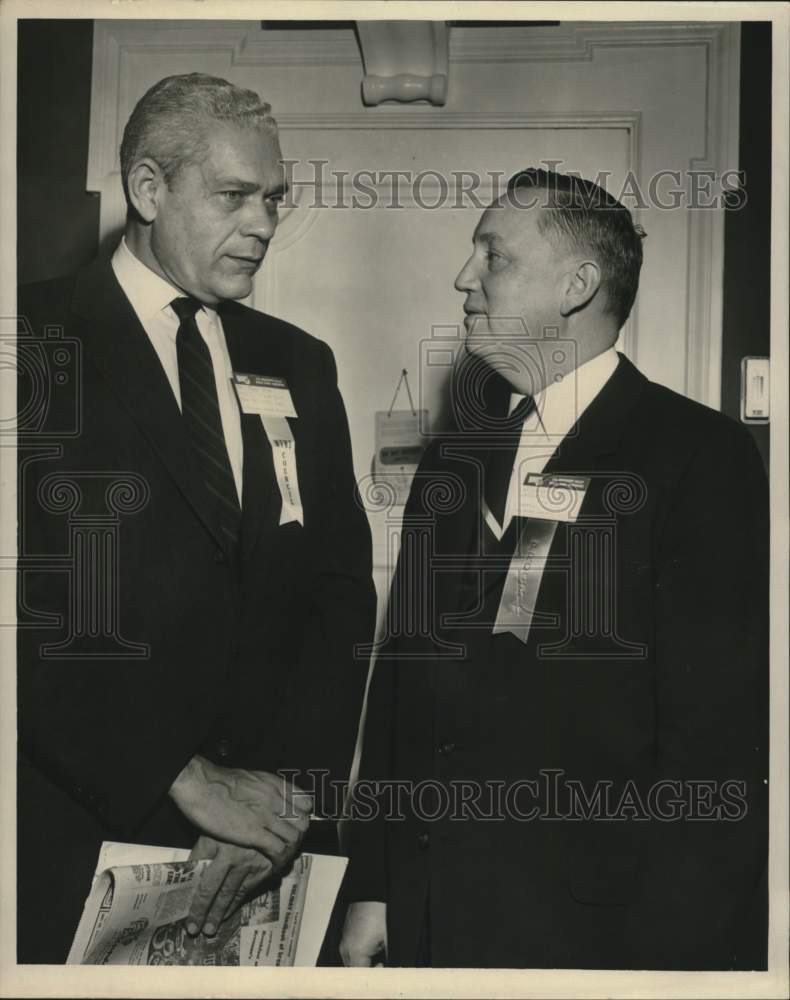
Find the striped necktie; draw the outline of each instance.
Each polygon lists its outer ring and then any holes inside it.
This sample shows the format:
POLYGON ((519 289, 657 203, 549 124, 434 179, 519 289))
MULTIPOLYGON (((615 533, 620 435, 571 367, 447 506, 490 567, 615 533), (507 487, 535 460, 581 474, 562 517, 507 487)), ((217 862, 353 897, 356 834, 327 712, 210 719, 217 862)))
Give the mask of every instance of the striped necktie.
POLYGON ((187 297, 173 299, 171 305, 180 322, 176 339, 182 411, 206 487, 216 502, 218 525, 233 546, 237 541, 240 527, 240 506, 225 440, 218 401, 214 369, 209 350, 197 326, 195 315, 202 307, 200 301, 187 297))

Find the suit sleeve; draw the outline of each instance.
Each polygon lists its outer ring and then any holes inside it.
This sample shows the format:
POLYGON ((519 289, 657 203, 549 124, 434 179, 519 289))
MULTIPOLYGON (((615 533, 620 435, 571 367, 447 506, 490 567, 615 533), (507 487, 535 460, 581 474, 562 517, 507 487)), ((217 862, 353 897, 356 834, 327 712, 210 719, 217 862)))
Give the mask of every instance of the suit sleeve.
MULTIPOLYGON (((104 488, 108 481, 125 482, 124 460, 111 468, 91 456, 86 428, 108 418, 103 409, 98 416, 85 387, 91 370, 78 338, 66 333, 59 350, 70 359, 61 388, 53 378, 39 410, 31 409, 48 363, 46 327, 57 317, 67 316, 72 287, 64 283, 51 290, 46 285, 20 289, 17 309, 31 329, 18 343, 18 520, 17 653, 19 758, 41 774, 34 779, 42 787, 57 786, 120 838, 132 836, 160 802, 211 726, 216 707, 202 682, 184 683, 182 672, 166 669, 147 652, 145 593, 124 590, 132 576, 121 577, 120 562, 102 562, 108 549, 81 550, 71 536, 67 512, 72 476, 81 492, 82 512, 102 514, 106 508, 104 488), (114 574, 96 583, 106 603, 102 609, 123 637, 135 639, 135 646, 115 646, 116 631, 92 644, 66 643, 77 621, 90 633, 96 591, 81 592, 71 575, 76 558, 92 583, 98 570, 114 564, 114 574), (135 609, 134 624, 128 633, 131 605, 135 609), (45 489, 52 475, 60 485, 45 489), (106 652, 97 657, 96 645, 106 652)), ((110 536, 97 533, 120 561, 132 545, 126 534, 149 510, 143 503, 139 510, 112 520, 108 533, 117 529, 117 551, 110 536)), ((167 580, 176 560, 167 560, 165 548, 161 565, 151 570, 167 580)), ((184 628, 183 646, 200 641, 184 628)), ((97 524, 95 517, 83 518, 89 529, 97 524)), ((44 815, 41 822, 57 824, 56 818, 44 815)), ((171 591, 176 592, 181 578, 174 576, 171 591)), ((88 529, 79 539, 93 537, 88 529)))
POLYGON ((350 818, 343 830, 343 845, 349 856, 349 867, 343 893, 348 902, 369 901, 387 901, 387 834, 381 783, 386 780, 391 768, 391 743, 393 726, 394 672, 392 661, 380 658, 374 666, 366 702, 360 768, 349 802, 350 818))
POLYGON ((666 967, 718 968, 736 958, 738 934, 733 931, 758 882, 767 854, 768 662, 768 502, 766 477, 756 448, 746 430, 729 424, 726 431, 706 441, 687 465, 657 544, 658 562, 654 584, 657 728, 658 735, 656 781, 684 781, 684 794, 697 819, 649 823, 643 895, 629 926, 637 955, 640 940, 651 938, 651 955, 666 955, 666 967), (720 798, 726 786, 728 803, 720 798))
POLYGON ((317 814, 336 816, 342 804, 336 788, 348 782, 369 662, 369 650, 375 626, 376 597, 372 579, 372 548, 370 528, 357 490, 347 418, 337 383, 336 367, 331 350, 321 343, 322 372, 316 384, 321 388, 316 403, 324 455, 322 504, 318 530, 312 535, 311 572, 305 595, 306 603, 298 665, 293 682, 304 687, 310 696, 299 699, 297 690, 289 703, 300 706, 304 716, 287 720, 290 728, 299 733, 299 743, 294 748, 294 768, 302 772, 325 772, 326 780, 314 780, 310 790, 315 792, 317 814))
MULTIPOLYGON (((398 702, 399 659, 404 641, 408 641, 412 653, 420 640, 412 636, 407 640, 387 628, 381 639, 367 694, 358 780, 352 792, 350 803, 351 818, 346 827, 344 839, 350 862, 344 891, 349 901, 387 901, 387 804, 390 799, 386 786, 389 780, 396 779, 394 757, 395 734, 398 723, 398 702)), ((435 443, 426 450, 415 477, 403 515, 400 551, 390 590, 387 622, 399 602, 399 597, 413 588, 415 568, 412 562, 416 548, 405 541, 413 524, 422 525, 426 512, 423 503, 424 490, 419 486, 420 479, 433 471, 439 443, 435 443)))

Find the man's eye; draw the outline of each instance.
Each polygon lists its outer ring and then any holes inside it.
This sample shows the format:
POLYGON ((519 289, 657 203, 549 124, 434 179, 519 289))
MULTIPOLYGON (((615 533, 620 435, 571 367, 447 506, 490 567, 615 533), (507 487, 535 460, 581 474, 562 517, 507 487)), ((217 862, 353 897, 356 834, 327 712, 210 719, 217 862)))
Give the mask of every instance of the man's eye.
POLYGON ((497 253, 492 251, 488 251, 485 256, 489 267, 495 267, 499 265, 504 259, 501 255, 497 253))
POLYGON ((221 195, 229 204, 237 204, 244 198, 244 192, 237 190, 221 191, 221 195))

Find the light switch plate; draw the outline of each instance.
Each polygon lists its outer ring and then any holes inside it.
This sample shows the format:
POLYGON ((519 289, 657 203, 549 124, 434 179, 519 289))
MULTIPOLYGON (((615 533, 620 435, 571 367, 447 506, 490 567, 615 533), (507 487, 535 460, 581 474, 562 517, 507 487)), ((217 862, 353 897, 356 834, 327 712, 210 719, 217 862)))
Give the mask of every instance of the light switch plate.
POLYGON ((741 367, 741 421, 748 424, 768 424, 770 416, 770 359, 766 357, 755 357, 751 356, 742 358, 741 367))

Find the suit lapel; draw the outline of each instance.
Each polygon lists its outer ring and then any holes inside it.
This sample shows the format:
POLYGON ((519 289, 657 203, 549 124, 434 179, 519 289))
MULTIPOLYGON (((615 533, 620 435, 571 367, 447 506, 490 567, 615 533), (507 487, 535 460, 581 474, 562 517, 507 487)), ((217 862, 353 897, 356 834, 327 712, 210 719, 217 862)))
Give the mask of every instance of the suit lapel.
MULTIPOLYGON (((619 366, 555 450, 544 468, 544 474, 561 473, 583 475, 599 471, 603 457, 616 452, 623 429, 627 426, 628 414, 648 381, 625 356, 619 355, 619 366)), ((483 575, 483 599, 502 582, 502 573, 488 572, 483 575)), ((602 488, 601 482, 594 478, 582 509, 589 511, 591 503, 596 504, 602 488)), ((473 602, 480 597, 479 589, 474 588, 474 593, 470 593, 458 610, 469 610, 473 602)), ((552 550, 562 545, 567 526, 560 525, 553 542, 552 550)), ((483 517, 479 501, 476 505, 476 522, 483 526, 483 517)), ((514 549, 518 535, 511 526, 508 533, 514 549)))
MULTIPOLYGON (((241 424, 244 454, 243 473, 241 545, 243 555, 251 553, 263 528, 277 527, 279 509, 276 479, 271 448, 259 415, 241 413, 241 424)), ((228 301, 219 310, 233 370, 237 372, 252 372, 270 375, 281 374, 277 360, 273 357, 270 364, 271 370, 264 370, 266 364, 255 349, 262 339, 260 329, 248 319, 249 314, 228 301)))
POLYGON ((620 354, 618 367, 557 448, 544 468, 545 473, 565 473, 595 471, 601 458, 616 452, 622 433, 628 422, 628 413, 637 401, 647 383, 646 379, 624 355, 620 354))
POLYGON ((72 306, 75 313, 86 321, 81 328, 82 340, 86 351, 108 382, 174 480, 184 498, 220 547, 227 550, 228 541, 219 530, 213 503, 201 478, 182 416, 167 378, 155 350, 115 277, 109 259, 99 259, 77 275, 72 306))
POLYGON ((484 442, 477 440, 450 438, 442 448, 439 468, 446 471, 448 467, 460 481, 462 494, 467 500, 450 513, 438 515, 437 531, 434 546, 435 553, 457 563, 455 571, 440 574, 436 582, 436 597, 438 609, 451 613, 469 611, 480 596, 480 571, 471 565, 471 561, 484 555, 485 549, 484 533, 488 530, 483 519, 481 509, 482 485, 482 469, 486 453, 484 442))

